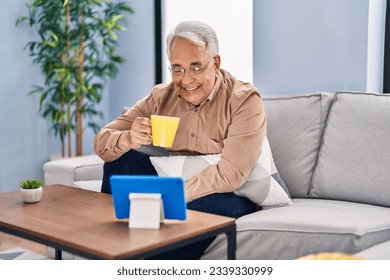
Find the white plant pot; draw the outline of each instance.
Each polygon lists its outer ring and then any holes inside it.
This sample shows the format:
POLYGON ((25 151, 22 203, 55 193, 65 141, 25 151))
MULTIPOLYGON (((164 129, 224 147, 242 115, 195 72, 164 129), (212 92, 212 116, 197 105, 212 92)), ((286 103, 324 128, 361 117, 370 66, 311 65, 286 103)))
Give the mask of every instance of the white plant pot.
POLYGON ((43 188, 41 187, 34 189, 25 189, 21 188, 20 191, 21 196, 24 202, 27 203, 34 203, 40 201, 42 197, 43 192, 43 188))

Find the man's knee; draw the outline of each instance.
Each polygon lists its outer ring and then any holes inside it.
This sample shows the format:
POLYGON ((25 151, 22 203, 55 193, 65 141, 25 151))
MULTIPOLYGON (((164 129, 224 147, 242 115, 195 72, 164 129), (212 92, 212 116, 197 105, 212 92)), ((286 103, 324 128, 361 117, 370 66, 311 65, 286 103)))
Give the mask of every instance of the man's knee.
POLYGON ((124 154, 119 158, 111 162, 104 163, 103 168, 103 180, 101 190, 101 192, 111 194, 111 191, 109 179, 112 175, 158 175, 152 164, 149 158, 149 155, 134 150, 130 150, 124 154))

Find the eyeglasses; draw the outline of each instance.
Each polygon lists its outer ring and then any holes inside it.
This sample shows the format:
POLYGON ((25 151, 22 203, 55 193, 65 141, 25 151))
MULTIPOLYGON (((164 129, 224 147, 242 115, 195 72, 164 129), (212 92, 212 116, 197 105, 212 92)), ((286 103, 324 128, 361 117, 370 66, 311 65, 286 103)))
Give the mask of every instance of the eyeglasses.
POLYGON ((200 74, 201 73, 206 69, 209 64, 214 58, 213 56, 206 65, 198 65, 190 66, 189 70, 182 67, 171 67, 171 66, 168 68, 171 72, 172 76, 178 77, 183 76, 185 72, 188 72, 194 75, 200 74))

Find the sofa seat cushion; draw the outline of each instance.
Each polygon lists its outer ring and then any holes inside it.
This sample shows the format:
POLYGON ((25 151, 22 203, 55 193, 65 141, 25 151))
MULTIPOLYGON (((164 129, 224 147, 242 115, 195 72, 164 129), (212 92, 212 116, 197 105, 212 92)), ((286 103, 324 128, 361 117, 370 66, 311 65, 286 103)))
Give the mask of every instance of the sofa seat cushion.
POLYGON ((341 93, 336 94, 334 102, 331 108, 324 133, 323 142, 319 154, 318 164, 313 177, 313 188, 311 192, 312 197, 321 198, 343 200, 385 206, 390 208, 390 174, 389 170, 390 162, 389 144, 390 138, 390 95, 361 93, 341 93))
POLYGON ((79 188, 83 189, 97 192, 101 192, 102 180, 86 180, 84 181, 77 181, 73 182, 73 186, 79 188))
POLYGON ((370 260, 390 260, 390 239, 389 241, 383 242, 375 245, 369 248, 355 254, 355 256, 365 259, 370 260))
MULTIPOLYGON (((317 199, 293 199, 293 205, 289 207, 274 208, 260 211, 237 219, 237 259, 269 259, 273 260, 282 259, 295 259, 302 256, 320 252, 340 252, 352 254, 359 252, 376 244, 390 239, 390 208, 359 203, 317 199)), ((202 259, 226 259, 226 239, 224 235, 220 235, 209 247, 202 259)))
POLYGON ((267 134, 273 154, 275 164, 292 197, 297 198, 308 197, 309 195, 312 177, 316 162, 324 128, 330 106, 333 98, 333 94, 327 93, 315 93, 305 95, 289 97, 264 97, 264 105, 267 115, 267 134))

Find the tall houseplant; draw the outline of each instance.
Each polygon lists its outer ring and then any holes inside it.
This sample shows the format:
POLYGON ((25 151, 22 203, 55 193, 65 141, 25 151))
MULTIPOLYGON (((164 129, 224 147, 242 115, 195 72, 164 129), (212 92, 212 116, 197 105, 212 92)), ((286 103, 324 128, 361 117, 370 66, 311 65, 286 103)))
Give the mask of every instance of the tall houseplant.
POLYGON ((45 78, 44 85, 34 85, 29 94, 40 94, 39 108, 43 117, 51 120, 54 133, 61 141, 61 155, 66 156, 66 146, 68 156, 72 156, 72 133, 76 135, 76 144, 75 155, 83 155, 83 141, 84 119, 88 120, 87 126, 97 132, 99 127, 96 121, 97 117, 102 117, 102 113, 96 109, 96 105, 101 101, 105 84, 107 80, 116 76, 119 64, 124 63, 125 59, 116 53, 118 31, 125 31, 125 14, 134 12, 125 2, 112 0, 36 0, 31 4, 26 4, 28 9, 28 16, 18 17, 17 26, 26 21, 30 27, 35 27, 39 36, 39 40, 27 42, 26 48, 33 59, 33 63, 39 66, 45 78))

